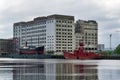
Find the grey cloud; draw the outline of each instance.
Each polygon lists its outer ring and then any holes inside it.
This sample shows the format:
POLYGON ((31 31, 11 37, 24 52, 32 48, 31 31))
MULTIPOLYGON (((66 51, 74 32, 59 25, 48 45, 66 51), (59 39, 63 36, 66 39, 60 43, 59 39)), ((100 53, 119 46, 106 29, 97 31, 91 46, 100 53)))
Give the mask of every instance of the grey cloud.
MULTIPOLYGON (((98 2, 101 3, 100 1, 92 0, 21 0, 19 5, 11 5, 0 12, 0 24, 3 26, 0 26, 4 28, 0 29, 1 30, 2 30, 0 37, 7 37, 12 36, 12 27, 13 23, 21 21, 26 21, 31 20, 36 17, 41 16, 45 16, 53 14, 60 14, 71 15, 75 16, 75 19, 92 20, 96 20, 98 22, 99 28, 99 34, 102 34, 99 37, 100 40, 98 41, 101 43, 106 43, 104 44, 109 45, 108 40, 107 41, 106 36, 108 36, 108 34, 112 33, 111 29, 118 29, 120 24, 119 21, 120 17, 119 15, 120 11, 118 7, 115 11, 113 8, 107 9, 110 7, 106 6, 103 7, 104 4, 100 4, 98 6, 98 2), (7 35, 8 34, 10 35, 7 35), (2 36, 3 35, 5 36, 2 36), (101 40, 102 39, 104 40, 101 40)), ((102 3, 105 1, 105 0, 102 0, 102 3)), ((119 34, 116 35, 119 36, 119 34)), ((114 41, 116 41, 115 38, 114 41)))

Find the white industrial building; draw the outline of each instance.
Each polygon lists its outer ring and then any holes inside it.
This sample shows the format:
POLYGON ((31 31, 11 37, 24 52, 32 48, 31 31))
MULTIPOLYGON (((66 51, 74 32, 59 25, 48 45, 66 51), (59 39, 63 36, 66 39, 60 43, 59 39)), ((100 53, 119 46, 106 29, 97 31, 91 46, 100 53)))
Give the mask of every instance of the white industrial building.
POLYGON ((14 38, 17 38, 18 42, 19 43, 15 43, 19 45, 19 47, 23 47, 27 41, 28 46, 45 46, 45 49, 47 52, 62 53, 63 50, 65 50, 69 52, 73 52, 72 51, 74 48, 74 16, 62 15, 51 15, 44 17, 40 17, 34 18, 34 20, 33 21, 23 22, 14 23, 13 30, 14 31, 13 34, 14 38))

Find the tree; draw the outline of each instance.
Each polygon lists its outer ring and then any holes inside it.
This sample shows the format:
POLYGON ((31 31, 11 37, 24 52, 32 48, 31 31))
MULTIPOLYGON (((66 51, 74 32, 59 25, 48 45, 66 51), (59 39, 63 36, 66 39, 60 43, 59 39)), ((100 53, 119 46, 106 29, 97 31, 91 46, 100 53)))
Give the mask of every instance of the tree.
POLYGON ((114 51, 115 54, 120 54, 120 44, 119 44, 114 51))
POLYGON ((106 50, 108 51, 103 51, 99 52, 100 54, 105 55, 107 56, 112 54, 114 52, 112 51, 106 50))

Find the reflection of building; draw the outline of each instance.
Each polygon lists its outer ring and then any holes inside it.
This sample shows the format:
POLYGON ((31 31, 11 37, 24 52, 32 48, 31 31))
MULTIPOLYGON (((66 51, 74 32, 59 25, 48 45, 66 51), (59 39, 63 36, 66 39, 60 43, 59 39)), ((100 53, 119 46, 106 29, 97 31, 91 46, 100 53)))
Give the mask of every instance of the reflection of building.
POLYGON ((98 44, 98 51, 103 51, 104 49, 104 44, 98 44))
POLYGON ((98 70, 94 67, 98 67, 94 65, 84 65, 80 64, 78 65, 74 65, 74 74, 78 74, 75 76, 74 75, 74 80, 98 80, 97 71, 98 70))
POLYGON ((63 63, 61 64, 56 64, 56 71, 57 77, 56 75, 56 80, 74 80, 73 77, 74 73, 73 75, 74 71, 74 65, 73 64, 63 63))
POLYGON ((74 65, 73 64, 63 63, 58 63, 52 64, 49 63, 45 64, 45 70, 46 80, 74 80, 73 76, 74 70, 74 65))
POLYGON ((12 68, 8 68, 7 66, 7 68, 3 67, 0 67, 0 80, 13 80, 13 72, 12 68))
POLYGON ((55 69, 56 71, 55 67, 56 68, 55 64, 45 63, 45 73, 44 71, 46 78, 46 80, 56 80, 55 76, 56 78, 56 73, 55 69))
POLYGON ((98 26, 97 22, 92 20, 87 21, 81 20, 77 20, 79 21, 76 21, 75 27, 75 31, 76 41, 77 39, 76 43, 76 47, 78 47, 77 43, 78 45, 78 40, 81 40, 82 38, 82 42, 83 41, 85 46, 85 50, 94 52, 97 51, 98 39, 98 26))
POLYGON ((87 65, 83 64, 85 65, 80 64, 76 64, 64 63, 58 63, 54 64, 50 64, 46 65, 48 67, 44 70, 48 71, 45 73, 50 75, 49 76, 48 78, 46 74, 46 80, 98 80, 97 71, 98 70, 94 67, 98 67, 95 65, 87 65))
POLYGON ((32 46, 40 46, 44 45, 46 49, 47 52, 53 52, 60 53, 64 50, 67 50, 68 52, 72 52, 73 48, 74 50, 74 45, 73 41, 74 37, 74 16, 62 15, 49 15, 51 16, 43 17, 38 17, 36 18, 32 21, 27 22, 23 22, 15 23, 14 26, 14 30, 13 28, 14 33, 14 37, 17 38, 19 38, 19 42, 20 46, 24 46, 24 45, 27 40, 28 46, 34 45, 32 46))
POLYGON ((13 80, 46 80, 46 78, 44 74, 45 72, 45 68, 44 64, 36 65, 27 65, 26 67, 27 62, 26 64, 22 64, 22 67, 19 67, 13 68, 13 80))
POLYGON ((82 64, 66 63, 49 63, 49 61, 46 62, 38 64, 40 63, 35 64, 37 63, 32 64, 34 63, 27 64, 29 63, 25 63, 19 64, 19 67, 17 67, 13 68, 13 80, 98 80, 96 65, 88 65, 82 64))

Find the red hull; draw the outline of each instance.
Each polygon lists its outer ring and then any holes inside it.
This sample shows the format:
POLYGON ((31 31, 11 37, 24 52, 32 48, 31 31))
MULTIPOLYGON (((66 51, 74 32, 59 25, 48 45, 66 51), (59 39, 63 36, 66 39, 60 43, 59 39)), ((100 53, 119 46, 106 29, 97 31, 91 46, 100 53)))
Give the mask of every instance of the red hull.
POLYGON ((34 50, 28 50, 30 51, 26 50, 27 51, 23 50, 25 51, 20 51, 20 54, 35 54, 37 52, 34 50))
POLYGON ((64 52, 64 55, 65 59, 83 59, 81 60, 90 59, 95 59, 99 58, 99 55, 94 53, 87 53, 75 55, 74 53, 64 52))
POLYGON ((65 59, 83 59, 81 60, 90 59, 95 59, 100 57, 100 55, 93 52, 85 52, 84 50, 83 43, 78 44, 80 45, 79 49, 78 50, 74 50, 74 52, 72 53, 67 52, 63 52, 64 54, 65 59))
POLYGON ((20 49, 19 53, 22 54, 44 54, 44 46, 39 47, 30 49, 28 46, 28 48, 24 48, 20 49))

